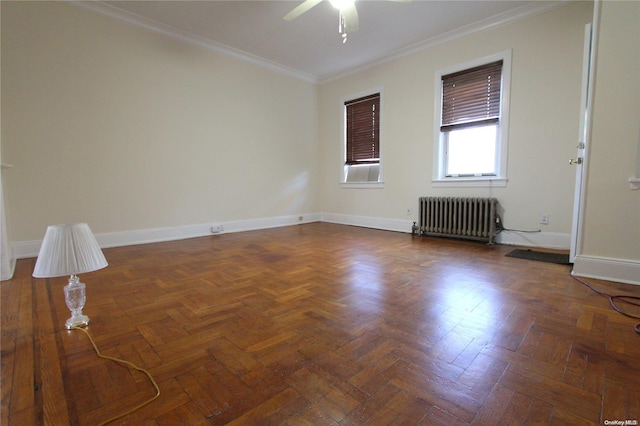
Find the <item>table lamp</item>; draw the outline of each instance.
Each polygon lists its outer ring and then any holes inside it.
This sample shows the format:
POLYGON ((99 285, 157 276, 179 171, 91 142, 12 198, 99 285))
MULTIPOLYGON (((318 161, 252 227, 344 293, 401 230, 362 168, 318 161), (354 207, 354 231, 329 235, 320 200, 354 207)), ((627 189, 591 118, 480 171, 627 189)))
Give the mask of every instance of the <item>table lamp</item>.
POLYGON ((51 278, 69 275, 69 282, 64 288, 66 306, 71 310, 71 317, 64 323, 67 329, 89 325, 89 318, 81 313, 86 301, 85 284, 80 282, 77 275, 101 269, 108 265, 95 237, 86 223, 79 223, 75 224, 53 225, 48 227, 40 249, 32 277, 41 278, 51 278))

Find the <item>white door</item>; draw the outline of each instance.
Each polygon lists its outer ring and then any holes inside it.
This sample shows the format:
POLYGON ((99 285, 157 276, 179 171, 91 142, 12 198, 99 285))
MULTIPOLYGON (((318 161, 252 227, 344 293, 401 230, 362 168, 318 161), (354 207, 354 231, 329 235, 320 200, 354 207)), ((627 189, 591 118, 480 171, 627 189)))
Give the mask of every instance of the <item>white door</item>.
POLYGON ((593 57, 592 34, 592 24, 587 24, 585 28, 584 43, 581 99, 579 123, 579 134, 576 157, 569 160, 569 164, 576 167, 576 174, 574 200, 570 253, 570 262, 574 262, 575 257, 581 252, 581 245, 584 198, 585 182, 583 174, 585 168, 587 149, 589 140, 589 122, 591 83, 591 73, 593 57))

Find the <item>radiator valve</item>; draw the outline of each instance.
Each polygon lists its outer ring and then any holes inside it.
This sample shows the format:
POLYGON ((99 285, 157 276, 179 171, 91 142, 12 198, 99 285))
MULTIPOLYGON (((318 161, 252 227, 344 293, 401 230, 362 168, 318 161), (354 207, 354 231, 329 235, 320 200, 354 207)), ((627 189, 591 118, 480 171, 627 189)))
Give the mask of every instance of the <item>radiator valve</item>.
POLYGON ((414 221, 413 223, 412 230, 412 235, 417 235, 418 233, 418 229, 419 229, 417 225, 417 222, 414 221))

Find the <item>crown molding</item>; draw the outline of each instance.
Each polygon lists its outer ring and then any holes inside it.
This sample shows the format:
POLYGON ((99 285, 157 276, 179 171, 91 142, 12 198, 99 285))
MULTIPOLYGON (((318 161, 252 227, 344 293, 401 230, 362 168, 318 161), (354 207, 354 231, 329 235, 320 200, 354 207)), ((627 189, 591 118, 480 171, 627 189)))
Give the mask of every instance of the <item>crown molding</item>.
POLYGON ((528 18, 545 13, 549 11, 579 0, 556 0, 558 1, 540 2, 535 2, 485 19, 426 40, 419 42, 396 51, 377 60, 350 69, 346 71, 333 74, 324 75, 319 77, 320 84, 328 83, 350 75, 355 74, 374 67, 407 56, 465 37, 497 28, 503 26, 528 18))
POLYGON ((314 84, 319 82, 315 76, 281 65, 269 60, 232 47, 176 28, 115 7, 100 1, 86 1, 62 0, 65 4, 83 9, 112 19, 117 21, 139 27, 170 38, 189 44, 195 45, 220 54, 235 58, 290 77, 314 84))
POLYGON ((571 3, 578 0, 564 0, 535 2, 521 7, 474 23, 469 25, 417 43, 394 52, 379 59, 338 73, 316 76, 287 67, 269 60, 212 40, 201 37, 196 35, 115 7, 100 1, 85 1, 63 0, 63 3, 102 15, 115 20, 142 28, 174 39, 186 43, 198 46, 214 52, 235 58, 287 76, 313 84, 324 84, 409 55, 464 37, 490 30, 540 14, 571 3))

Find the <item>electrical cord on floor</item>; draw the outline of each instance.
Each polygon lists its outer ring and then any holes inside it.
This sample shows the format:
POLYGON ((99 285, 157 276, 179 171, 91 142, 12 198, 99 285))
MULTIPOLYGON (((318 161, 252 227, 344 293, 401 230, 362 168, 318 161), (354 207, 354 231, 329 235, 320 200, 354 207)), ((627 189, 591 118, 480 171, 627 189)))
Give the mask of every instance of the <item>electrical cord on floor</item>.
POLYGON ((500 215, 496 214, 495 220, 496 222, 496 235, 502 232, 503 231, 515 232, 528 233, 539 233, 543 231, 541 229, 533 230, 525 230, 511 229, 504 227, 502 219, 500 215))
MULTIPOLYGON (((571 276, 573 279, 586 286, 594 292, 599 295, 608 298, 611 307, 617 312, 632 319, 636 319, 640 320, 640 316, 631 314, 625 312, 620 308, 616 304, 616 300, 617 301, 638 307, 640 307, 640 303, 633 301, 640 301, 640 297, 636 296, 612 295, 598 290, 591 285, 587 282, 571 274, 571 276)), ((634 326, 634 331, 640 335, 640 322, 634 326)))
POLYGON ((123 360, 105 355, 102 355, 98 349, 93 339, 87 330, 81 327, 72 327, 72 329, 84 331, 83 332, 87 335, 98 357, 120 363, 143 373, 147 376, 155 388, 156 392, 155 396, 147 400, 133 408, 125 412, 111 418, 99 424, 99 426, 105 425, 123 417, 134 412, 158 398, 160 394, 160 390, 158 385, 154 379, 148 371, 135 365, 129 361, 123 360))

